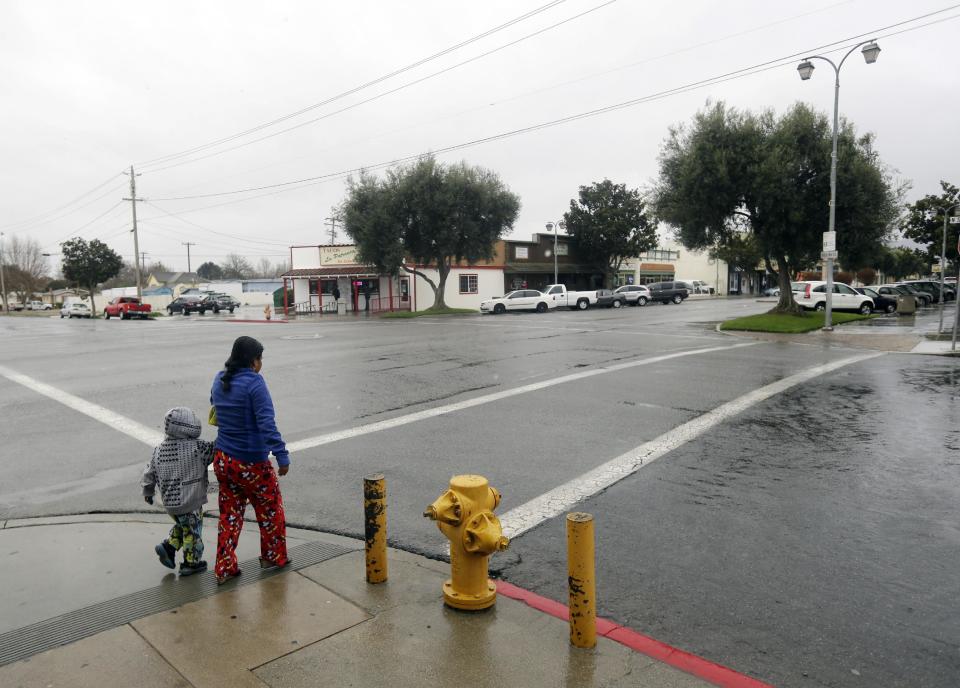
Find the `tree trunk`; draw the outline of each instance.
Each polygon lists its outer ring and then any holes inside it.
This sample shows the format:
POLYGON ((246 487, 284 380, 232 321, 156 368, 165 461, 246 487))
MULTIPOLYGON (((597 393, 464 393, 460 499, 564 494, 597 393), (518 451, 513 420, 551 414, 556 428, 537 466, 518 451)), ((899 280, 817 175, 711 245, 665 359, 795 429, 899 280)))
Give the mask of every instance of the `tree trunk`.
POLYGON ((438 263, 439 282, 435 291, 435 302, 433 308, 436 309, 443 309, 447 308, 445 301, 445 286, 450 270, 450 266, 441 260, 438 263))
POLYGON ((771 312, 774 313, 798 315, 803 314, 803 309, 794 301, 791 288, 791 272, 786 257, 782 255, 777 258, 779 271, 777 271, 780 294, 778 304, 771 312))
POLYGON ((91 317, 97 317, 94 298, 94 286, 90 284, 89 289, 91 304, 91 317))
POLYGON ((412 275, 421 277, 431 288, 433 290, 435 298, 435 303, 433 307, 436 308, 436 303, 438 299, 438 286, 430 277, 414 268, 410 268, 405 265, 401 265, 402 269, 406 272, 412 275))

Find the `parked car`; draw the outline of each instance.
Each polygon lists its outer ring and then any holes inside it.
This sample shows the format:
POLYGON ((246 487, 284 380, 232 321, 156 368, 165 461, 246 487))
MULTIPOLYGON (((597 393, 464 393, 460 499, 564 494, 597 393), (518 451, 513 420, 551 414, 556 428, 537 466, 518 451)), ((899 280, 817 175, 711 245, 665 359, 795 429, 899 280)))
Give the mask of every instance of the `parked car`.
POLYGON ((771 287, 764 290, 763 295, 769 297, 779 297, 780 293, 780 287, 771 287))
POLYGON ((855 291, 871 298, 874 304, 874 309, 888 313, 894 313, 897 309, 897 300, 895 295, 891 294, 882 294, 870 287, 855 287, 855 291))
POLYGON ((932 294, 913 285, 908 283, 899 283, 895 286, 899 286, 906 290, 917 298, 918 303, 918 307, 926 307, 933 303, 934 299, 932 294))
POLYGON ((551 307, 568 307, 572 309, 585 310, 592 305, 597 305, 597 290, 581 291, 568 291, 565 285, 559 284, 553 284, 546 286, 543 293, 549 297, 551 303, 551 307))
POLYGON ((116 297, 107 304, 104 309, 104 319, 108 320, 112 317, 118 317, 121 319, 127 319, 134 318, 147 319, 151 313, 152 307, 148 304, 141 303, 140 299, 136 297, 116 297))
POLYGON ((551 306, 548 297, 542 292, 535 290, 515 290, 500 297, 496 297, 483 301, 480 305, 480 312, 491 312, 495 314, 501 314, 509 310, 531 310, 541 313, 546 312, 551 306))
POLYGON ((212 310, 214 313, 218 313, 222 310, 226 310, 233 313, 241 304, 228 295, 220 293, 211 293, 202 298, 204 304, 208 310, 212 310))
POLYGON ((650 301, 658 301, 664 304, 672 303, 679 304, 689 296, 689 290, 680 283, 671 281, 667 282, 654 283, 647 285, 650 291, 650 301))
POLYGON ((60 310, 60 317, 75 318, 73 317, 84 318, 92 318, 92 312, 90 308, 86 303, 80 302, 73 302, 63 306, 60 310))
POLYGON ((626 285, 618 288, 615 293, 623 294, 628 305, 643 306, 650 300, 650 290, 644 285, 626 285))
POLYGON ((178 297, 166 307, 168 315, 172 315, 175 313, 181 313, 184 315, 188 315, 193 312, 197 312, 201 315, 205 314, 207 307, 204 303, 203 297, 196 295, 188 295, 178 297))
POLYGON ((619 308, 627 304, 626 296, 607 289, 601 289, 596 292, 597 298, 596 307, 619 308))
MULTIPOLYGON (((906 283, 914 286, 922 291, 929 293, 933 296, 933 303, 939 303, 941 296, 941 292, 939 282, 930 280, 908 280, 906 283)), ((951 290, 945 285, 944 289, 945 301, 951 301, 951 290)))
POLYGON ((702 280, 675 279, 675 282, 683 284, 691 294, 711 294, 715 291, 709 284, 702 280))
MULTIPOLYGON (((857 311, 865 315, 872 313, 874 304, 871 298, 859 293, 844 283, 834 283, 831 304, 833 310, 846 310, 857 311)), ((826 282, 820 281, 806 281, 802 292, 796 300, 799 305, 806 309, 811 310, 823 311, 826 307, 826 282)))
POLYGON ((44 302, 34 300, 27 303, 26 306, 26 310, 38 311, 47 310, 52 310, 52 305, 44 302))

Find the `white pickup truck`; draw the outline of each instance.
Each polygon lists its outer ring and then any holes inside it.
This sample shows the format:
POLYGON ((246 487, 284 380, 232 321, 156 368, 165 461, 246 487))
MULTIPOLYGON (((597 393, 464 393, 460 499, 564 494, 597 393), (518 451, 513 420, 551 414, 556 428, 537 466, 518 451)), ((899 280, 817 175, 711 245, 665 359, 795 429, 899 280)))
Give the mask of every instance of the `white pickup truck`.
POLYGON ((544 288, 543 292, 551 302, 551 307, 568 307, 571 309, 585 310, 591 306, 597 305, 598 297, 597 290, 585 291, 568 291, 564 284, 553 284, 544 288))

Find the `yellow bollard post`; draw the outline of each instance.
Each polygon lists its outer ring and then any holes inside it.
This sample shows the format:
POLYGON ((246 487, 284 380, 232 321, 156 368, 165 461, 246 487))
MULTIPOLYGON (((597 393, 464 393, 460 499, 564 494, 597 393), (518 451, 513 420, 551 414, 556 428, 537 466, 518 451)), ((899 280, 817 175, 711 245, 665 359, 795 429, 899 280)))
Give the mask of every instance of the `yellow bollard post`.
POLYGON ((566 516, 567 533, 570 643, 578 648, 593 648, 596 644, 596 593, 594 532, 593 515, 574 511, 566 516))
POLYGON ((366 582, 373 584, 381 583, 386 581, 388 572, 387 551, 386 502, 386 493, 385 480, 383 474, 375 474, 364 477, 364 508, 365 518, 366 582))

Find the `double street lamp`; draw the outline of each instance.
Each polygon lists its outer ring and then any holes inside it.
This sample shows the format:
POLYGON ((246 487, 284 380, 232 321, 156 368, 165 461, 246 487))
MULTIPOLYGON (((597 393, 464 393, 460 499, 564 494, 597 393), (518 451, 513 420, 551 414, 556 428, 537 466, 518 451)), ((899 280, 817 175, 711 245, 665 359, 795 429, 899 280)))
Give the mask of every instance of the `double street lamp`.
POLYGON ((558 271, 557 248, 557 228, 562 227, 563 223, 562 221, 555 223, 551 221, 546 223, 545 227, 548 232, 553 232, 554 242, 553 250, 554 268, 554 277, 553 284, 558 284, 558 271))
POLYGON ((936 210, 942 213, 944 217, 943 225, 942 248, 940 259, 940 293, 938 334, 942 334, 943 330, 944 308, 945 294, 944 290, 945 284, 945 258, 947 243, 948 217, 952 211, 960 206, 960 201, 949 207, 937 207, 936 210))
MULTIPOLYGON (((863 46, 861 52, 867 64, 873 64, 877 59, 881 49, 874 39, 856 45, 847 52, 838 64, 826 57, 817 55, 805 58, 797 67, 798 73, 803 81, 810 79, 814 70, 812 60, 817 59, 825 61, 832 66, 835 72, 835 88, 830 181, 829 230, 831 237, 835 237, 836 182, 837 162, 839 86, 839 73, 846 59, 858 48, 863 46)), ((833 257, 828 253, 826 269, 827 277, 825 318, 824 329, 832 331, 833 257)))

